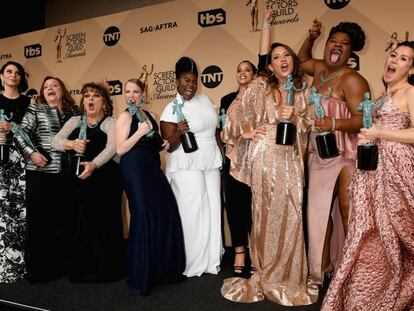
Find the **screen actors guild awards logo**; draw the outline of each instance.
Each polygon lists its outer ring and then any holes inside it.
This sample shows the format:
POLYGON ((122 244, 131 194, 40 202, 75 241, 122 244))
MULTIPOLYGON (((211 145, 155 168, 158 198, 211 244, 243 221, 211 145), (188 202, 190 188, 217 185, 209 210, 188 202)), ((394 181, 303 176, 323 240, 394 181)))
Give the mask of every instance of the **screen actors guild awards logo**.
POLYGON ((147 66, 145 65, 143 65, 141 73, 138 79, 139 80, 143 83, 145 87, 144 95, 147 99, 148 91, 148 80, 149 76, 153 73, 154 65, 155 64, 151 64, 151 68, 149 72, 147 69, 147 66))
POLYGON ((406 31, 404 40, 399 40, 398 38, 398 34, 397 32, 393 32, 391 35, 390 39, 387 43, 387 45, 385 49, 385 52, 393 53, 392 52, 397 46, 400 42, 409 40, 409 31, 406 31))
POLYGON ((246 6, 249 6, 250 4, 250 11, 251 23, 252 27, 251 32, 259 31, 258 26, 258 0, 248 0, 246 4, 246 6))
POLYGON ((284 24, 293 23, 299 22, 299 17, 297 12, 298 2, 300 0, 266 0, 266 5, 272 9, 273 13, 273 18, 272 25, 284 24))
POLYGON ((55 37, 54 41, 56 44, 56 61, 57 63, 61 63, 62 61, 62 42, 64 38, 66 35, 66 28, 62 31, 60 27, 57 31, 56 37, 55 37))

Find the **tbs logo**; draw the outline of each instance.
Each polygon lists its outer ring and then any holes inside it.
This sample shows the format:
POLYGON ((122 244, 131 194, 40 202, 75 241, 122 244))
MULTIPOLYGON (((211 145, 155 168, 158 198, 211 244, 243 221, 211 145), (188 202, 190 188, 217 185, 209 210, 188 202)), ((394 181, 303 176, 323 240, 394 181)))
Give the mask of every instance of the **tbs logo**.
POLYGON ((108 81, 109 86, 110 90, 110 95, 121 95, 122 93, 122 82, 118 80, 110 80, 112 81, 108 81))
POLYGON ((108 46, 113 46, 120 40, 121 34, 119 29, 115 26, 110 26, 110 27, 106 29, 104 33, 103 38, 104 43, 108 46))
POLYGON ((219 8, 219 9, 210 10, 206 11, 198 12, 198 23, 202 28, 207 27, 219 25, 227 23, 226 22, 226 13, 223 9, 219 8))
POLYGON ((325 4, 331 9, 338 10, 343 8, 349 4, 350 0, 324 0, 325 4))
POLYGON ((42 55, 42 46, 39 44, 32 44, 34 45, 29 45, 24 47, 24 54, 26 58, 31 58, 38 57, 42 55))
POLYGON ((208 88, 214 88, 216 87, 222 82, 223 78, 223 73, 220 67, 219 67, 215 65, 211 65, 204 69, 201 75, 201 80, 203 85, 208 88))
POLYGON ((347 66, 354 69, 354 70, 359 71, 360 69, 360 59, 358 55, 356 53, 352 52, 348 61, 347 66))

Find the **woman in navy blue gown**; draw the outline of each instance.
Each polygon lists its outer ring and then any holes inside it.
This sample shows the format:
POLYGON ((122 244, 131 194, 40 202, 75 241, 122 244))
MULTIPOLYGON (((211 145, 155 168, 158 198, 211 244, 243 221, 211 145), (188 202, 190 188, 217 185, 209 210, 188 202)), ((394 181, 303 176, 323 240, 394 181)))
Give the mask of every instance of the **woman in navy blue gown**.
MULTIPOLYGON (((146 116, 146 122, 140 123, 135 114, 131 115, 130 111, 126 110, 120 114, 116 124, 116 145, 117 153, 121 156, 120 167, 123 184, 128 198, 131 217, 128 244, 127 271, 129 285, 139 289, 141 295, 148 295, 154 286, 159 285, 178 282, 184 279, 183 273, 185 266, 185 260, 184 241, 179 213, 175 197, 165 176, 160 167, 161 163, 158 149, 151 138, 145 136, 151 129, 158 132, 158 125, 154 118, 149 112, 142 110, 146 116)), ((138 107, 140 103, 145 86, 138 79, 129 79, 125 85, 125 95, 127 100, 132 100, 138 107)), ((169 148, 168 142, 164 142, 164 150, 169 148)))

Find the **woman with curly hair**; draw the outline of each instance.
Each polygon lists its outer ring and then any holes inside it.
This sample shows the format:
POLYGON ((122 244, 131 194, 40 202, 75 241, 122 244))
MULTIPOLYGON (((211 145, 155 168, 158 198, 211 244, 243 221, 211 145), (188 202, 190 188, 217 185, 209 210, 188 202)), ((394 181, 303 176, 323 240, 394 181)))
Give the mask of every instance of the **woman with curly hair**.
POLYGON ((298 54, 302 68, 305 72, 313 77, 312 86, 316 88, 317 92, 325 96, 322 102, 325 112, 325 118, 315 118, 313 131, 310 136, 310 148, 311 156, 309 165, 308 204, 307 212, 309 245, 308 249, 309 269, 311 280, 318 285, 324 282, 324 272, 330 273, 341 254, 344 237, 347 230, 349 210, 349 197, 347 191, 355 166, 357 146, 357 132, 362 126, 362 115, 357 109, 359 104, 364 98, 364 94, 369 91, 368 82, 357 72, 346 65, 353 51, 360 51, 364 47, 365 35, 359 24, 348 22, 342 22, 331 29, 325 46, 324 59, 313 59, 311 52, 314 41, 319 35, 321 24, 315 20, 298 54), (336 138, 339 156, 325 159, 320 158, 317 151, 316 135, 321 132, 333 132, 336 138))
POLYGON ((70 280, 77 282, 84 282, 89 281, 98 282, 117 281, 124 275, 123 263, 121 205, 122 191, 118 169, 118 165, 113 158, 116 154, 115 137, 115 120, 112 116, 113 108, 109 93, 104 85, 91 82, 84 85, 81 90, 82 97, 80 104, 80 109, 86 119, 86 128, 80 116, 73 117, 68 121, 54 138, 53 146, 56 150, 83 155, 80 163, 82 172, 77 176, 72 176, 75 187, 74 197, 75 197, 74 233, 72 249, 72 263, 70 271, 70 280), (78 136, 81 130, 86 130, 86 140, 78 136))

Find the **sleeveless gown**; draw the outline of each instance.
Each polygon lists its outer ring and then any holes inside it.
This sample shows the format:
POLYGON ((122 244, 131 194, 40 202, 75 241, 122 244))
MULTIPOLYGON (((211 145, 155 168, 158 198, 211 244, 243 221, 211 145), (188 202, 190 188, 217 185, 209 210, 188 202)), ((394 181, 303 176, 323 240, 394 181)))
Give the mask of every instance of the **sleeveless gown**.
MULTIPOLYGON (((322 310, 408 310, 414 309, 414 145, 383 139, 377 141, 379 156, 378 166, 376 171, 368 171, 356 170, 349 188, 351 200, 352 210, 348 233, 345 242, 342 262, 336 270, 323 304, 322 310)), ((377 112, 375 122, 379 127, 396 130, 410 128, 411 124, 409 114, 401 111, 392 101, 392 95, 385 94, 384 99, 384 105, 377 112)))
MULTIPOLYGON (((184 279, 183 272, 185 268, 185 258, 184 241, 181 222, 175 197, 167 180, 160 167, 161 163, 159 153, 150 139, 144 136, 126 153, 121 158, 120 166, 123 184, 128 198, 131 217, 129 237, 127 262, 128 284, 139 289, 141 295, 148 295, 153 286, 179 282, 184 279)), ((129 137, 138 130, 138 119, 133 116, 129 137)), ((155 131, 158 131, 158 125, 149 113, 145 111, 155 131)))

